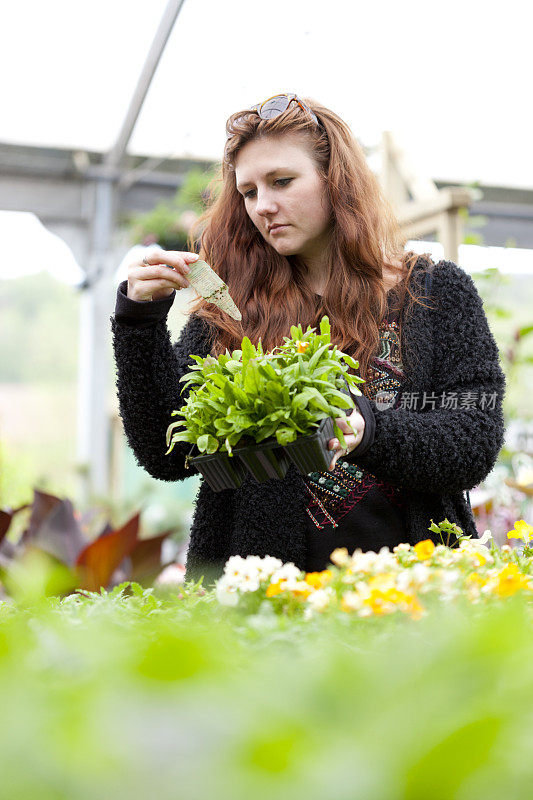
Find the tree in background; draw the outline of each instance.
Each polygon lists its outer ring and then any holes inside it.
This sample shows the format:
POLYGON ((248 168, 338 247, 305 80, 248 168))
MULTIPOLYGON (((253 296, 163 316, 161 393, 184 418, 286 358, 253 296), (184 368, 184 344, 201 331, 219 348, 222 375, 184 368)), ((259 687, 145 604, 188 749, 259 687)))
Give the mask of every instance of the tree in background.
POLYGON ((156 243, 165 250, 187 250, 187 239, 190 229, 202 212, 208 199, 208 186, 215 176, 216 168, 214 167, 207 171, 195 167, 188 172, 181 186, 177 191, 173 200, 170 204, 164 201, 159 202, 151 212, 130 218, 129 225, 134 244, 152 245, 156 243))

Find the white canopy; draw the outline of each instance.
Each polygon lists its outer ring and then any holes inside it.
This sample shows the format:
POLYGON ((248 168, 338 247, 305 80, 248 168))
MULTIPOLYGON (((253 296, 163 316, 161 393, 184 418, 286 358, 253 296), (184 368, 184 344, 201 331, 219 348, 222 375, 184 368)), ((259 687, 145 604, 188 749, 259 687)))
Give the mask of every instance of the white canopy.
MULTIPOLYGON (((382 130, 391 130, 400 140, 422 173, 435 179, 533 188, 533 161, 530 156, 531 120, 528 78, 530 74, 530 29, 523 0, 512 0, 493 8, 480 0, 456 0, 428 5, 427 0, 369 2, 302 0, 186 0, 167 44, 128 148, 135 153, 220 158, 224 141, 224 124, 230 113, 282 91, 292 91, 318 100, 341 115, 364 144, 378 143, 382 130)), ((115 142, 148 52, 168 2, 133 3, 128 0, 47 0, 23 0, 6 5, 2 22, 1 73, 3 77, 0 141, 108 150, 115 142)))

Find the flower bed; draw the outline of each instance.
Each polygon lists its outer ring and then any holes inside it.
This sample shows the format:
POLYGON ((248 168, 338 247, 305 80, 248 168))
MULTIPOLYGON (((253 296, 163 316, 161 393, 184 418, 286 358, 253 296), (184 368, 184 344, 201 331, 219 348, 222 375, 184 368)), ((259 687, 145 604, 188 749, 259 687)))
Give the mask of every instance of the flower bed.
POLYGON ((440 535, 453 533, 459 540, 459 547, 451 548, 428 539, 415 545, 400 544, 391 551, 385 546, 378 553, 356 550, 351 556, 345 548, 336 549, 331 555, 332 567, 321 572, 305 573, 292 563, 284 564, 276 558, 251 556, 244 558, 233 556, 226 562, 224 574, 216 584, 216 597, 220 603, 255 611, 267 602, 279 613, 302 615, 309 619, 313 614, 341 612, 365 617, 404 613, 417 620, 426 613, 427 604, 464 598, 473 604, 523 593, 533 600, 533 552, 528 543, 533 536, 533 527, 520 520, 508 534, 508 538, 521 538, 525 544, 522 554, 507 545, 486 547, 486 543, 492 538, 489 530, 478 540, 463 536, 461 529, 446 520, 438 525, 432 524, 431 529, 440 535))

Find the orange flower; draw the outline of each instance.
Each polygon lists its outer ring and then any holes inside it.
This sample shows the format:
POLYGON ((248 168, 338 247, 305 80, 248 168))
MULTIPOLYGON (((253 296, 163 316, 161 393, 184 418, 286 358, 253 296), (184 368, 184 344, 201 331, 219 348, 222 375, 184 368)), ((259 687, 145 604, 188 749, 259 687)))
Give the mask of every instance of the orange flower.
POLYGON ((281 587, 281 580, 275 583, 271 583, 267 588, 266 593, 267 598, 273 597, 283 592, 283 590, 281 587))
POLYGON ((330 570, 327 569, 320 572, 314 572, 306 573, 305 578, 305 582, 314 588, 317 589, 321 588, 328 583, 332 576, 332 574, 330 570))
POLYGON ((305 352, 309 346, 309 342, 301 341, 299 341, 297 347, 297 352, 300 353, 305 353, 305 352))
POLYGON ((424 560, 429 559, 432 555, 435 549, 435 545, 432 540, 427 539, 418 543, 414 546, 415 552, 419 560, 424 560))
POLYGON ((314 591, 313 587, 304 581, 298 581, 291 590, 293 595, 297 597, 301 597, 305 599, 314 591))

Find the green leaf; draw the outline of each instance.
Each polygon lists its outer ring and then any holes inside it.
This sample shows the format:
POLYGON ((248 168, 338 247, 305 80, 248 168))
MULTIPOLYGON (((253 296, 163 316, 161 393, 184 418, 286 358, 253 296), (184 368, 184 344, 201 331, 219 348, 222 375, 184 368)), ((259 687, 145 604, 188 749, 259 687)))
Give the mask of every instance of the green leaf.
POLYGON ((232 375, 242 370, 242 362, 235 360, 231 359, 226 362, 225 367, 232 375))
POLYGON ((323 354, 329 350, 329 344, 324 344, 315 352, 309 361, 308 365, 309 369, 309 372, 313 372, 315 368, 320 360, 323 354))
POLYGON ((297 438, 297 434, 293 429, 286 427, 279 427, 276 431, 276 439, 280 445, 284 446, 293 441, 297 438))
POLYGON ((359 369, 359 362, 353 359, 349 354, 343 353, 339 353, 340 356, 348 365, 349 366, 354 369, 359 369))
POLYGON ((335 436, 338 438, 340 443, 342 447, 346 447, 346 442, 344 434, 342 430, 337 424, 334 420, 334 422, 333 427, 335 436))
POLYGON ((307 388, 297 394, 292 400, 291 404, 294 410, 300 410, 308 407, 309 402, 315 395, 315 389, 307 388))
POLYGON ((331 330, 328 316, 324 315, 321 320, 320 323, 320 328, 321 334, 330 336, 331 332, 331 330))
POLYGON ((268 363, 260 364, 258 366, 259 373, 268 380, 277 381, 280 379, 278 375, 272 365, 268 363))
POLYGON ((519 337, 523 337, 533 332, 533 325, 529 325, 519 329, 518 333, 519 337))
POLYGON ((243 366, 247 365, 250 360, 256 357, 256 350, 249 338, 245 336, 242 341, 242 362, 243 366))
POLYGON ((218 448, 219 444, 217 440, 212 435, 206 434, 199 437, 196 442, 198 449, 202 452, 206 452, 210 454, 214 453, 218 448))
POLYGON ((329 416, 329 411, 330 405, 316 388, 309 387, 309 405, 313 407, 313 405, 323 411, 329 416))
POLYGON ((263 383, 255 360, 250 360, 248 364, 244 381, 244 390, 248 395, 252 395, 255 397, 260 396, 263 383))

